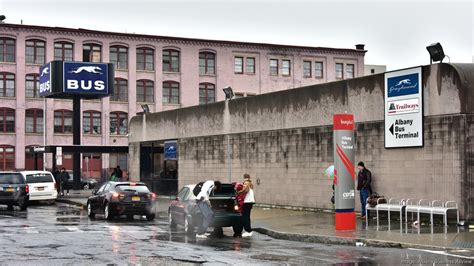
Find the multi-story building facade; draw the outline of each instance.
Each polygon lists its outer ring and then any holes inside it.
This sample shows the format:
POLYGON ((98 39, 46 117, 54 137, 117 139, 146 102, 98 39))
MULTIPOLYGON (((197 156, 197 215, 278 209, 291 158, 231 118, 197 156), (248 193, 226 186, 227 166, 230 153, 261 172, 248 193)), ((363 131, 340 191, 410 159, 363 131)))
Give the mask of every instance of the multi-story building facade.
MULTIPOLYGON (((38 98, 38 72, 41 65, 52 60, 96 62, 110 62, 115 64, 115 94, 101 100, 82 100, 81 142, 87 145, 111 145, 128 146, 128 120, 142 110, 141 105, 147 104, 151 112, 161 111, 224 100, 225 96, 221 88, 231 85, 237 97, 253 95, 360 76, 364 76, 364 46, 359 44, 355 49, 322 48, 181 38, 95 31, 91 30, 9 24, 0 24, 0 170, 17 169, 32 169, 34 165, 31 147, 41 145, 72 145, 72 100, 38 98)), ((118 165, 127 170, 127 154, 83 154, 83 171, 92 176, 100 176, 101 172, 118 165)), ((68 169, 72 169, 72 155, 64 154, 63 165, 68 169)), ((45 162, 48 168, 52 167, 52 156, 48 155, 45 162)))

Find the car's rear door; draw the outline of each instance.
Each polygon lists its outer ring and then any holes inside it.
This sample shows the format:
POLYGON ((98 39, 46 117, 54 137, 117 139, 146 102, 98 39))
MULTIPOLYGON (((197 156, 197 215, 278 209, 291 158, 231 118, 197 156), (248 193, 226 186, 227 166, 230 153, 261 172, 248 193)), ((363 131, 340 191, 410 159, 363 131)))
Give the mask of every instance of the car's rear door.
POLYGON ((26 187, 25 182, 23 176, 19 173, 0 173, 0 200, 4 199, 5 200, 18 199, 22 194, 26 193, 26 187))
POLYGON ((29 186, 30 194, 31 197, 38 196, 47 196, 52 194, 55 189, 55 181, 53 176, 49 173, 36 173, 32 174, 27 174, 26 177, 26 182, 29 186))
POLYGON ((170 206, 170 211, 173 216, 173 219, 179 223, 182 224, 184 223, 184 218, 186 214, 185 210, 186 206, 186 201, 187 197, 191 190, 187 187, 183 187, 178 194, 176 199, 174 200, 170 206))

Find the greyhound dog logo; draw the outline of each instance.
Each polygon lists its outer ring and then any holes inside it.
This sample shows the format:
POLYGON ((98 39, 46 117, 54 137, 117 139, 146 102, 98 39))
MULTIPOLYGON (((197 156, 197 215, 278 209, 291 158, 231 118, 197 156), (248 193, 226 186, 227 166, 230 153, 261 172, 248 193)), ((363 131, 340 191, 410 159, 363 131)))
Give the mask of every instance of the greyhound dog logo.
POLYGON ((47 75, 49 74, 49 67, 47 67, 43 69, 41 74, 40 77, 44 77, 42 76, 47 75))
POLYGON ((402 79, 404 80, 400 80, 395 86, 407 85, 411 85, 411 83, 410 79, 402 79))
POLYGON ((102 69, 100 67, 96 66, 82 66, 78 68, 70 71, 67 73, 71 73, 78 74, 84 72, 92 73, 97 74, 102 74, 102 69))

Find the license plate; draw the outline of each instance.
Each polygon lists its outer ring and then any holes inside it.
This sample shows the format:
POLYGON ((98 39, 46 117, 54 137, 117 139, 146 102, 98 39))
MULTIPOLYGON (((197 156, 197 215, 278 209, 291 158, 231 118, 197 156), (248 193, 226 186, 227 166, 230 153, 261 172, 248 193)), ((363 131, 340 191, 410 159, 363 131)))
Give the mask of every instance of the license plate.
POLYGON ((44 187, 37 187, 37 190, 40 191, 44 191, 44 187))
POLYGON ((138 196, 132 196, 132 201, 140 201, 140 197, 138 196))
POLYGON ((6 192, 14 192, 14 188, 6 188, 6 192))

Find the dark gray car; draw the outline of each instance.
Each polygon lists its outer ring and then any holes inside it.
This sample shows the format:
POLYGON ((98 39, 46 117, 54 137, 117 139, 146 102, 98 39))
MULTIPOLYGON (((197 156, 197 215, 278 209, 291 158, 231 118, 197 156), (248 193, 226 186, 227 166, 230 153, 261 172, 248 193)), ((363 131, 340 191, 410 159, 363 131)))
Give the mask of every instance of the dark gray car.
POLYGON ((26 210, 28 205, 29 197, 29 187, 26 183, 25 179, 21 173, 17 172, 0 172, 0 205, 7 205, 9 210, 13 210, 13 206, 19 206, 22 211, 26 210))

